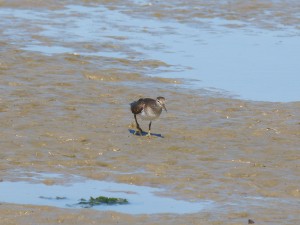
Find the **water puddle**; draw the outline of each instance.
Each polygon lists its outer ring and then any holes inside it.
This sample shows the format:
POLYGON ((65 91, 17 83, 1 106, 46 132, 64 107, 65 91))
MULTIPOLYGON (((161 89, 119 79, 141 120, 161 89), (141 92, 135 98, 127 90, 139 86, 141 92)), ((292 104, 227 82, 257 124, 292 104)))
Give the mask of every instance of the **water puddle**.
MULTIPOLYGON (((153 59, 172 65, 168 70, 153 70, 144 71, 145 75, 173 78, 184 78, 194 80, 186 86, 188 88, 214 90, 228 92, 233 96, 239 96, 239 98, 264 101, 299 101, 299 93, 298 89, 300 64, 298 63, 300 55, 299 31, 289 28, 273 30, 261 29, 248 26, 244 21, 234 20, 227 20, 219 18, 196 18, 194 23, 181 23, 175 20, 158 20, 135 13, 134 16, 117 9, 112 10, 102 5, 87 6, 79 5, 68 5, 63 9, 55 11, 47 10, 40 10, 0 9, 0 16, 8 20, 12 14, 21 21, 28 20, 31 25, 23 30, 6 30, 5 34, 13 36, 18 43, 17 38, 21 38, 24 45, 22 49, 30 51, 37 51, 44 54, 75 53, 82 55, 89 55, 127 59, 131 57, 136 60, 153 59), (42 37, 51 40, 51 47, 42 41, 34 46, 37 37, 42 37), (30 29, 37 29, 36 36, 32 36, 30 29), (232 28, 240 26, 243 28, 232 28)), ((189 10, 194 11, 192 3, 189 10)), ((145 4, 142 0, 140 4, 145 4)))
POLYGON ((155 194, 164 191, 163 189, 109 182, 104 181, 90 180, 76 176, 68 177, 58 174, 46 174, 32 173, 27 177, 32 181, 26 180, 26 176, 22 176, 23 181, 14 182, 10 181, 4 181, 0 182, 0 198, 2 203, 41 205, 51 206, 65 208, 83 208, 78 204, 81 198, 88 199, 94 197, 103 196, 113 198, 124 198, 128 200, 129 204, 119 205, 105 205, 93 206, 93 209, 100 210, 107 210, 130 214, 146 214, 169 213, 183 214, 188 213, 196 213, 207 209, 212 206, 212 201, 208 201, 190 202, 159 196, 155 194), (36 181, 42 181, 42 183, 36 181))

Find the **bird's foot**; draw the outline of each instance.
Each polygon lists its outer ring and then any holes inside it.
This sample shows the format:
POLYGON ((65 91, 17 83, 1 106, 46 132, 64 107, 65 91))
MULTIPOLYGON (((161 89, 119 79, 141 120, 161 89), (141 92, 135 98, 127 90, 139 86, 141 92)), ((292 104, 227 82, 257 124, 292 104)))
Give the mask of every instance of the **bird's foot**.
POLYGON ((141 137, 143 135, 143 131, 141 130, 134 130, 136 131, 132 134, 137 135, 138 132, 141 137))
POLYGON ((146 135, 147 137, 151 137, 151 134, 150 129, 146 135))
POLYGON ((139 130, 134 130, 136 131, 132 134, 136 135, 138 135, 136 134, 141 132, 139 130))

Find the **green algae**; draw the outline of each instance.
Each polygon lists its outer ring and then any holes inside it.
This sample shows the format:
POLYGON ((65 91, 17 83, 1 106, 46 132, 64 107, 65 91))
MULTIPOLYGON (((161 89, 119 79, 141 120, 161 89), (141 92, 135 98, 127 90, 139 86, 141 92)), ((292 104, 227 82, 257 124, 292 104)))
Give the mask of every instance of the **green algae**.
POLYGON ((94 197, 90 197, 90 199, 88 200, 82 198, 78 204, 81 205, 82 205, 86 208, 89 208, 94 206, 103 205, 120 205, 127 204, 129 203, 127 199, 122 198, 106 197, 104 196, 100 196, 95 198, 94 197))

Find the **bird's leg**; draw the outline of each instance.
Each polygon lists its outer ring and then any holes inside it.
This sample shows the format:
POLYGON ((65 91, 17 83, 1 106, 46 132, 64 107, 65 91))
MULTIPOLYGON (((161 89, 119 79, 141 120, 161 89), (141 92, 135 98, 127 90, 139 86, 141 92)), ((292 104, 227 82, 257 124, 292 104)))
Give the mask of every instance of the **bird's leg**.
POLYGON ((135 121, 136 123, 136 127, 138 130, 137 132, 137 129, 134 133, 134 136, 139 130, 139 132, 142 137, 142 132, 143 132, 139 125, 137 121, 136 114, 134 114, 135 121))
POLYGON ((151 127, 152 121, 150 121, 149 126, 149 130, 147 136, 151 137, 149 136, 151 136, 151 132, 149 131, 151 131, 151 127))

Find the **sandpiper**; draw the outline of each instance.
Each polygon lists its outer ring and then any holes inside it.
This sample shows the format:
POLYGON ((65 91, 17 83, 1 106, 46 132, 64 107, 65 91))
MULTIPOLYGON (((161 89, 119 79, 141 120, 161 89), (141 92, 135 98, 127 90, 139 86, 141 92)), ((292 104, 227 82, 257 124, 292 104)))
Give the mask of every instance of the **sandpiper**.
POLYGON ((146 98, 142 98, 137 101, 135 101, 130 104, 131 106, 131 110, 134 115, 135 120, 138 131, 135 131, 134 134, 138 133, 139 132, 141 136, 143 131, 140 127, 138 122, 137 121, 137 114, 142 120, 146 120, 150 121, 149 126, 149 130, 147 136, 151 136, 151 131, 150 133, 151 128, 151 124, 153 120, 157 119, 160 115, 163 108, 167 113, 167 110, 165 106, 165 98, 163 97, 157 97, 156 99, 146 98))

